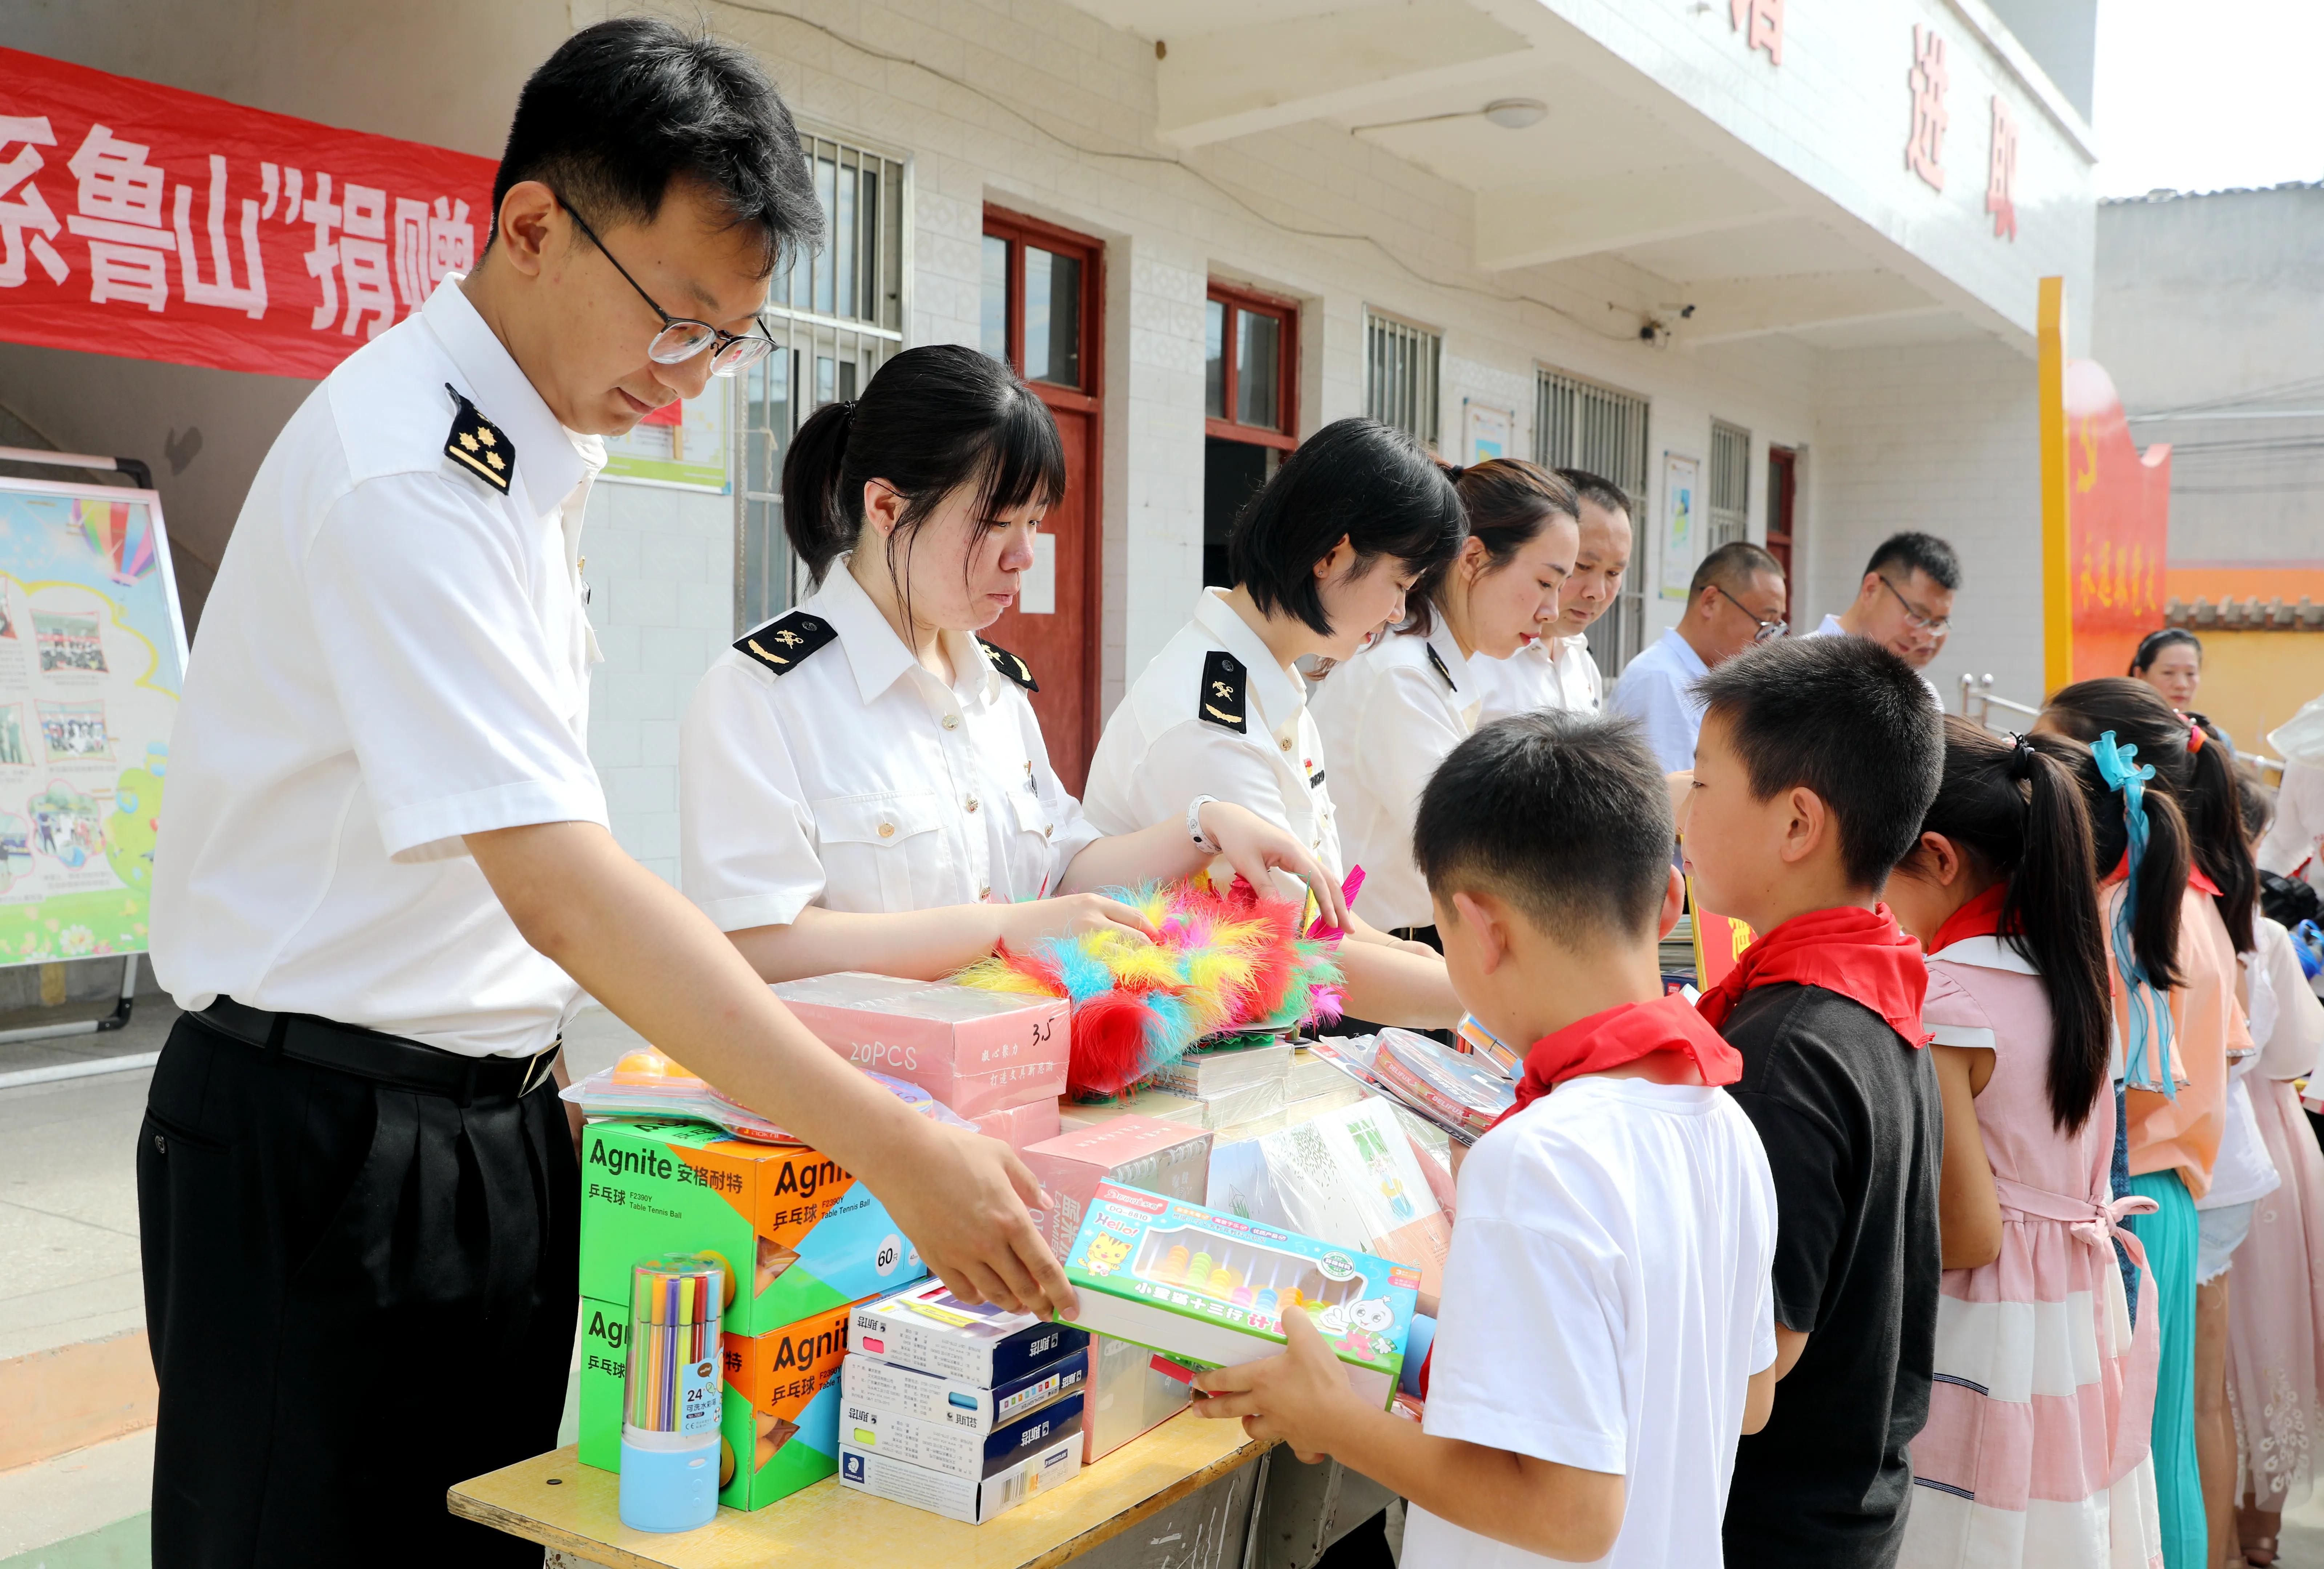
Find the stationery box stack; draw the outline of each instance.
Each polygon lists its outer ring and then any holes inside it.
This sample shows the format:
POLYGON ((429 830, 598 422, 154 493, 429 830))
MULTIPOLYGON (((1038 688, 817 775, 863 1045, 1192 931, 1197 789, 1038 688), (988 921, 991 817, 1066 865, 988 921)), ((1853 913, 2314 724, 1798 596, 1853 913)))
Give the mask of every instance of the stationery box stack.
POLYGON ((1149 1082, 1157 1090, 1198 1097, 1209 1097, 1269 1080, 1287 1081, 1294 1048, 1286 1041, 1271 1040, 1264 1043, 1193 1049, 1157 1072, 1149 1082))
POLYGON ((946 982, 922 982, 858 972, 844 972, 776 984, 772 991, 811 1032, 857 1066, 915 1084, 987 1133, 1021 1149, 1057 1132, 1056 1099, 1065 1093, 1068 1048, 1067 1006, 1063 1000, 986 991, 946 982))
POLYGON ((835 1163, 809 1149, 731 1140, 717 1129, 690 1121, 603 1121, 585 1128, 580 1251, 580 1296, 601 1303, 624 1300, 631 1268, 638 1259, 676 1251, 716 1252, 728 1265, 731 1295, 721 1322, 725 1333, 752 1338, 927 1277, 927 1268, 877 1198, 835 1163))
POLYGON ((841 1484, 976 1525, 1071 1476, 1080 1466, 1090 1356, 1088 1334, 1027 1315, 962 1304, 938 1281, 853 1308, 843 1374, 839 1447, 841 1484))
POLYGON ((1285 1081, 1279 1078, 1265 1078, 1205 1096, 1183 1094, 1149 1086, 1097 1102, 1067 1104, 1061 1108, 1061 1119, 1067 1127, 1096 1125, 1125 1112, 1207 1131, 1219 1131, 1282 1112, 1285 1106, 1285 1081))
POLYGON ((1353 1387, 1384 1409, 1393 1396, 1416 1305, 1417 1269, 1178 1200, 1106 1183, 1098 1189, 1065 1265, 1082 1304, 1077 1324, 1095 1334, 1132 1341, 1193 1366, 1224 1366, 1268 1355, 1284 1343, 1282 1318, 1294 1310, 1307 1312, 1347 1370, 1353 1387))
POLYGON ((1213 1138, 1209 1131, 1139 1115, 1124 1114, 1093 1125, 1074 1128, 1023 1151, 1024 1162, 1055 1200, 1045 1232, 1052 1251, 1061 1258, 1071 1249, 1089 1202, 1102 1183, 1109 1182, 1199 1202, 1206 1193, 1213 1138))
MULTIPOLYGON (((838 1467, 840 1386, 851 1303, 757 1336, 722 1335, 723 1373, 719 1502, 739 1509, 758 1509, 835 1472, 838 1467)), ((628 1317, 620 1304, 583 1300, 583 1352, 578 1396, 580 1463, 608 1471, 619 1471, 628 1317)))

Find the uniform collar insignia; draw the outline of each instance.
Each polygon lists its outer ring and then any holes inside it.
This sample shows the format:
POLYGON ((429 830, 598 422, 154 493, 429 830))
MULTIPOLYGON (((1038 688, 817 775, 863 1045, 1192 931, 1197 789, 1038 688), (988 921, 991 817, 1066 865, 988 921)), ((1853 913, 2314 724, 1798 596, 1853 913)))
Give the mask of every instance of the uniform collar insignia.
POLYGON ((469 399, 446 383, 458 408, 444 448, 445 454, 503 494, 509 492, 516 457, 513 444, 501 429, 484 417, 469 399))
POLYGON ((834 640, 838 634, 825 619, 797 609, 745 635, 732 646, 779 677, 834 640))
POLYGON ((1029 693, 1038 691, 1038 684, 1028 668, 1021 658, 981 637, 977 641, 994 669, 1005 678, 1029 693))
POLYGON ((1240 734, 1247 734, 1247 671, 1241 660, 1223 650, 1213 650, 1206 652, 1198 697, 1198 717, 1202 720, 1240 734))

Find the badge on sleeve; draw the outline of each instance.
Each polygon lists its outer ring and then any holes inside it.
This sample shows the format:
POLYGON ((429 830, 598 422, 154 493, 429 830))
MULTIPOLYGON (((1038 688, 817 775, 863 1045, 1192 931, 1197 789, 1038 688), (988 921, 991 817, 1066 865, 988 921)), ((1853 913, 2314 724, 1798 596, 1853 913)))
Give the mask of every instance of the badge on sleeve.
POLYGON ((736 651, 762 664, 779 677, 835 639, 836 632, 823 618, 795 610, 751 632, 732 645, 736 651))
POLYGON ((1460 689, 1459 685, 1434 646, 1428 646, 1425 650, 1429 661, 1439 676, 1446 681, 1448 688, 1457 693, 1460 689))
POLYGON ((1026 663, 1021 658, 980 637, 978 641, 992 667, 1004 677, 1028 692, 1038 692, 1038 684, 1026 663))
POLYGON ((1206 653, 1198 700, 1198 718, 1240 734, 1247 734, 1246 713, 1247 672, 1240 660, 1227 651, 1215 650, 1206 653))
POLYGON ((457 409, 444 453, 503 494, 509 492, 515 457, 513 445, 500 429, 484 417, 469 399, 447 383, 446 389, 456 401, 457 409))

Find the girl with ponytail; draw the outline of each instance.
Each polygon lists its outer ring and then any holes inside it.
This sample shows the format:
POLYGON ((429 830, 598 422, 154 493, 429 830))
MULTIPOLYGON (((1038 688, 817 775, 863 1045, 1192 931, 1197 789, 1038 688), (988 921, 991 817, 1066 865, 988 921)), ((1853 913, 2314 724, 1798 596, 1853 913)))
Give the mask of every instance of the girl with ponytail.
POLYGON ((2117 1112, 2109 1073, 2110 986, 2089 815, 2077 773, 2088 750, 2061 736, 1997 736, 1959 716, 1947 718, 1943 779, 1914 845, 1891 876, 1885 896, 1898 919, 1928 950, 1929 984, 1923 1011, 1946 1111, 1940 1214, 1944 1264, 1935 1389, 1927 1425, 1911 1447, 1916 1493, 1900 1562, 1916 1566, 2084 1564, 2149 1560, 2158 1534, 2144 1441, 2124 1455, 2115 1437, 2126 1390, 2142 1387, 2155 1348, 2116 1333, 2127 1306, 2112 1238, 2122 1211, 2109 1184, 2117 1112), (2098 1398, 2034 1402, 2028 1435, 2024 1388, 2075 1393, 2095 1381, 2098 1398), (2068 1506, 2041 1523, 2027 1518, 2029 1496, 2068 1506), (1996 1388, 1995 1368, 2013 1369, 2013 1389, 1996 1388))
POLYGON ((1370 925, 1437 946, 1429 892, 1412 856, 1412 829, 1420 794, 1438 764, 1478 725, 1484 690, 1472 670, 1472 656, 1499 660, 1515 654, 1556 606, 1580 547, 1577 505, 1572 488, 1554 473, 1521 460, 1499 458, 1450 471, 1468 523, 1462 551, 1425 572, 1407 598, 1405 622, 1331 671, 1311 705, 1325 753, 1337 761, 1333 779, 1342 844, 1348 862, 1367 867, 1367 879, 1354 905, 1370 925))
POLYGON ((1218 855, 1255 882, 1279 870, 1307 883, 1333 919, 1345 908, 1310 850, 1275 824, 1224 801, 1185 802, 1110 836, 1092 824, 1054 771, 1028 694, 1038 678, 1018 657, 977 637, 1015 601, 1046 512, 1065 490, 1065 451, 1047 407, 1006 365, 959 345, 906 349, 879 368, 861 399, 818 409, 794 436, 782 476, 786 531, 816 589, 804 603, 739 639, 702 678, 680 729, 680 883, 769 982, 847 970, 936 979, 987 955, 1001 941, 1021 948, 1042 936, 1102 927, 1154 934, 1139 912, 1088 890, 1193 873, 1218 855))
MULTIPOLYGON (((2248 947, 2255 874, 2240 838, 2240 807, 2224 749, 2142 682, 2114 677, 2070 684, 2052 697, 2039 725, 2088 742, 2108 783, 2121 789, 2131 863, 2144 860, 2167 801, 2183 820, 2190 863, 2187 883, 2176 891, 2181 924, 2164 1007, 2151 1012, 2158 1071, 2143 1088, 2138 1066, 2149 1017, 2135 987, 2116 993, 2131 1072, 2125 1104, 2130 1192, 2154 1200, 2157 1210, 2133 1222, 2154 1278, 2154 1317, 2162 1338, 2152 1441, 2169 1569, 2218 1563, 2231 1542, 2235 1447, 2224 1405, 2228 1261, 2251 1217, 2247 1195, 2223 1190, 2224 1206, 2198 1214, 2218 1175, 2246 1168, 2246 1150, 2222 1151, 2223 1139, 2246 1134, 2246 1120, 2229 1116, 2228 1061, 2253 1049, 2237 989, 2239 948, 2248 947)), ((2168 893, 2152 888, 2147 866, 2132 865, 2109 921, 2118 940, 2125 914, 2134 925, 2168 893)), ((2153 981, 2153 955, 2139 954, 2153 981)))

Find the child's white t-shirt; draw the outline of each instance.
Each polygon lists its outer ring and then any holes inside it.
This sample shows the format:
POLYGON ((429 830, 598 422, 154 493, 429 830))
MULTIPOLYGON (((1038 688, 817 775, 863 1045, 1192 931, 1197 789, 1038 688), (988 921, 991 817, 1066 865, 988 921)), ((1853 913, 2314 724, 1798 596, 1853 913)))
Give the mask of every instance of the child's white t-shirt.
MULTIPOLYGON (((1716 1565, 1721 1562, 1721 1526, 1750 1377, 1775 1360, 1770 1271, 1776 1226, 1775 1198, 1766 1158, 1753 1123, 1724 1091, 1585 1075, 1568 1082, 1480 1140, 1464 1161, 1431 1369, 1425 1431, 1627 1479, 1625 1519, 1607 1565, 1716 1565)), ((1402 1569, 1448 1569, 1453 1565, 1526 1569, 1553 1561, 1458 1527, 1414 1505, 1406 1529, 1402 1569)))

